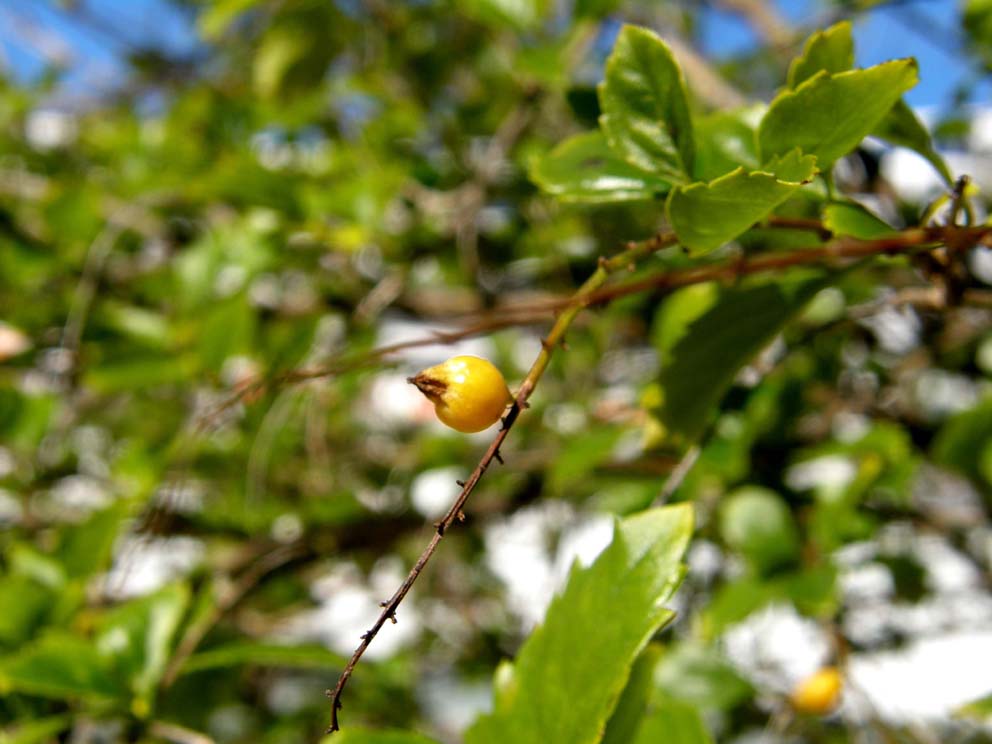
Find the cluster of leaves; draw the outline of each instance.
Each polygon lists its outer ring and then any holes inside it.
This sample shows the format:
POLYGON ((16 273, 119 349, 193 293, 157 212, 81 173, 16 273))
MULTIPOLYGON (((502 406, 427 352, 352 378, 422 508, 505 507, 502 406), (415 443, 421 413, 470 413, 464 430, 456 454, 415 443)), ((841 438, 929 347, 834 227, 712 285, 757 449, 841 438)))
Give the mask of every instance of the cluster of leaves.
MULTIPOLYGON (((143 57, 117 98, 66 114, 65 140, 47 144, 30 133, 59 73, 34 85, 0 82, 0 331, 23 337, 0 371, 0 742, 195 740, 204 731, 216 742, 311 742, 328 722, 325 697, 357 632, 342 643, 326 613, 305 640, 286 632, 322 603, 321 582, 362 589, 396 557, 410 565, 426 535, 411 492, 430 475, 472 466, 479 443, 385 409, 383 391, 421 362, 414 358, 287 387, 269 385, 200 430, 201 416, 253 377, 357 359, 407 324, 426 329, 454 314, 480 315, 537 291, 570 292, 604 254, 670 226, 681 244, 641 263, 635 277, 763 252, 796 253, 842 235, 873 240, 916 222, 920 205, 891 203, 885 221, 849 192, 888 193, 884 182, 834 183, 833 170, 869 135, 917 151, 951 187, 952 175, 903 96, 918 79, 912 59, 855 70, 851 26, 845 22, 811 35, 769 103, 707 112, 694 97, 670 48, 645 26, 682 31, 694 12, 650 2, 578 1, 564 24, 550 2, 346 3, 216 0, 190 9, 202 41, 191 59, 143 57), (771 217, 819 225, 814 231, 762 224, 771 217), (576 120, 599 128, 575 134, 576 120)), ((725 634, 768 605, 791 606, 863 652, 899 645, 899 628, 864 641, 845 622, 858 608, 840 585, 837 550, 856 543, 894 582, 893 606, 937 596, 911 542, 882 538, 892 526, 941 536, 984 577, 991 571, 974 531, 986 525, 992 487, 992 411, 979 383, 992 372, 988 310, 953 307, 921 312, 920 340, 897 351, 847 308, 886 312, 884 288, 920 287, 920 262, 900 255, 841 270, 819 268, 625 298, 579 318, 505 447, 506 468, 492 470, 398 618, 430 630, 385 660, 365 663, 349 688, 342 742, 415 744, 458 736, 425 702, 432 678, 494 682, 493 708, 465 728, 466 742, 706 742, 763 727, 785 691, 732 665, 723 652, 725 634), (612 543, 589 567, 575 567, 538 628, 525 639, 486 563, 486 526, 539 511, 542 502, 615 519, 612 543), (676 459, 699 450, 670 507, 650 509, 676 459), (691 540, 719 555, 715 570, 687 572, 682 560, 691 540), (927 481, 955 490, 959 511, 918 493, 927 481), (803 480, 797 473, 823 462, 840 463, 844 478, 803 480), (965 387, 963 399, 938 406, 926 399, 936 385, 965 387), (678 623, 666 606, 681 583, 678 623)), ((539 347, 529 330, 511 327, 481 347, 515 381, 539 347)), ((844 721, 801 719, 790 724, 811 741, 844 738, 844 721)), ((970 2, 964 19, 978 50, 987 49, 982 2, 970 2)), ((957 263, 956 295, 982 283, 957 263)), ((748 65, 727 72, 745 82, 748 65)))

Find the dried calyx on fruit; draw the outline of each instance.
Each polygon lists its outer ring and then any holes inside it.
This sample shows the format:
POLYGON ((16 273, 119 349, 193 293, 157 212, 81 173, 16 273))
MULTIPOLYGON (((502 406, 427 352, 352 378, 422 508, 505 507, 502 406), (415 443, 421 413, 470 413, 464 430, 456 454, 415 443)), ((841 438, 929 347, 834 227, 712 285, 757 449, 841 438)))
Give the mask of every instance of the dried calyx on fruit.
POLYGON ((497 368, 487 360, 472 356, 456 356, 438 365, 426 369, 407 380, 416 386, 435 406, 435 411, 439 419, 450 427, 465 433, 477 432, 487 428, 499 420, 512 398, 503 376, 497 368))

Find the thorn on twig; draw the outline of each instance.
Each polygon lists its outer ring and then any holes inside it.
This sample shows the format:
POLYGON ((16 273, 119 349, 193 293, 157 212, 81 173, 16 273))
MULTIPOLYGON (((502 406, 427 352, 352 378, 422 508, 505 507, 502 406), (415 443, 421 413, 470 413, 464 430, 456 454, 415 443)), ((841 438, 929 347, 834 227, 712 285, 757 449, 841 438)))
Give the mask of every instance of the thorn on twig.
POLYGON ((445 525, 443 521, 435 522, 434 526, 438 535, 443 537, 445 530, 445 525))
POLYGON ((540 341, 542 348, 549 353, 553 351, 554 345, 550 343, 547 339, 542 337, 540 341))
POLYGON ((503 459, 499 451, 497 450, 494 454, 495 459, 502 465, 505 464, 503 459))
POLYGON ((464 488, 466 484, 466 482, 462 480, 456 480, 455 482, 459 487, 464 488))
POLYGON ((362 641, 368 640, 370 639, 372 635, 371 631, 367 631, 363 633, 362 633, 360 637, 362 641))

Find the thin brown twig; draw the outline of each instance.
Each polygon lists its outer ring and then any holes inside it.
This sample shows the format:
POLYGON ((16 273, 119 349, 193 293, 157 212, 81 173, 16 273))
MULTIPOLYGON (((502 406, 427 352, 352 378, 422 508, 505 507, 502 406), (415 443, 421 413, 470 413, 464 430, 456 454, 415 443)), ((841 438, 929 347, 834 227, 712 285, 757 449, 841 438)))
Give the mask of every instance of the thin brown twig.
MULTIPOLYGON (((571 324, 582 308, 581 304, 573 303, 564 309, 547 335, 542 341, 542 348, 523 382, 520 386, 497 434, 469 478, 463 483, 460 493, 446 514, 435 526, 435 533, 401 585, 390 598, 382 603, 383 610, 371 628, 362 635, 360 644, 342 672, 334 689, 327 692, 331 702, 331 722, 326 733, 339 730, 338 712, 341 707, 341 696, 359 660, 387 621, 396 622, 396 611, 436 550, 447 529, 455 522, 464 519, 463 507, 494 459, 502 463, 500 448, 520 414, 528 405, 527 401, 547 368, 554 350, 562 341, 571 324)), ((658 234, 645 241, 628 244, 624 251, 610 259, 602 258, 596 270, 576 292, 576 297, 588 293, 603 285, 611 273, 628 266, 640 258, 675 242, 674 234, 658 234)))
MULTIPOLYGON (((785 253, 769 253, 745 260, 722 261, 683 269, 665 271, 634 282, 619 284, 584 295, 580 292, 568 297, 555 298, 506 308, 501 312, 453 331, 436 331, 426 336, 376 348, 362 355, 325 366, 292 370, 243 384, 227 399, 203 416, 200 428, 205 428, 214 418, 242 400, 274 387, 343 374, 373 366, 395 353, 434 344, 449 344, 502 329, 537 324, 577 303, 585 307, 605 303, 618 298, 651 290, 668 290, 714 280, 734 280, 743 276, 805 265, 815 265, 890 253, 904 253, 909 250, 952 240, 967 246, 985 239, 992 230, 987 226, 968 228, 950 226, 910 229, 887 238, 871 241, 845 237, 828 243, 795 249, 785 253)), ((766 225, 777 228, 808 230, 823 235, 830 235, 819 221, 811 219, 771 218, 766 225)), ((988 294, 978 290, 967 290, 962 303, 986 306, 992 303, 988 294)))
POLYGON ((903 255, 914 251, 943 245, 954 252, 966 249, 988 238, 992 233, 992 224, 973 228, 952 226, 909 229, 890 237, 874 240, 843 237, 822 245, 793 249, 788 252, 766 254, 739 261, 727 261, 652 275, 639 280, 614 285, 578 296, 572 301, 588 307, 607 303, 618 298, 653 290, 669 291, 682 287, 712 281, 734 281, 744 276, 804 266, 831 266, 848 259, 856 259, 882 255, 903 255))

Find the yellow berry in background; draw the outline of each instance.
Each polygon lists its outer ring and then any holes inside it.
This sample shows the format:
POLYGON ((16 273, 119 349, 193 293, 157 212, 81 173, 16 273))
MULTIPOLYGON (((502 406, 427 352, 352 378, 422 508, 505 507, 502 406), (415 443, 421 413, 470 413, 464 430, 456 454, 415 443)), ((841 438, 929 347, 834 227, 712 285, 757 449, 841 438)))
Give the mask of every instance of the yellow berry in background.
POLYGON ((436 414, 441 421, 450 427, 465 433, 477 432, 487 428, 501 418, 512 397, 501 372, 487 360, 472 356, 456 356, 440 364, 428 368, 407 380, 413 384, 434 404, 436 414))
POLYGON ((843 686, 842 673, 835 667, 831 666, 823 668, 801 681, 793 691, 790 699, 793 706, 799 712, 818 715, 824 715, 834 710, 839 702, 843 686))

